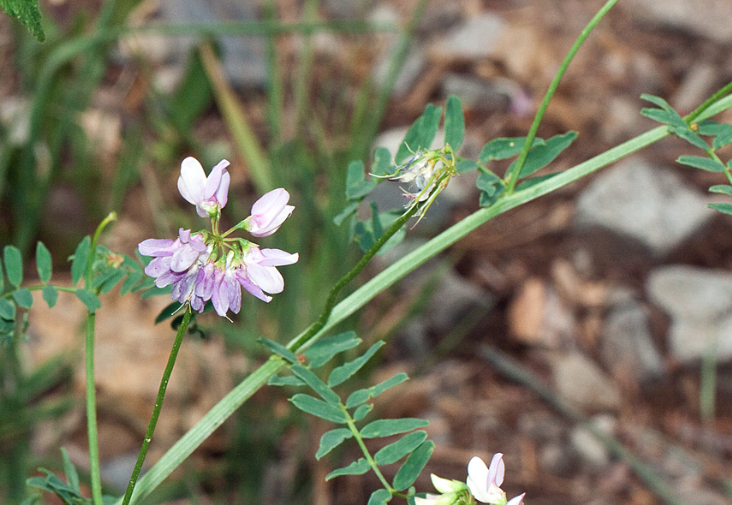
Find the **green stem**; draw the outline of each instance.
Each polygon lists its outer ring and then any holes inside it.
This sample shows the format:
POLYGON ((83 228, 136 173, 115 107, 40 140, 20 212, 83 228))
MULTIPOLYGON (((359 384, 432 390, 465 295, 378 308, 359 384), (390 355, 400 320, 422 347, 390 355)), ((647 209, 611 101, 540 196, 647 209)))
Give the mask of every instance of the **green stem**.
MULTIPOLYGON (((90 461, 90 475, 93 501, 94 505, 103 505, 98 444, 98 432, 96 408, 95 376, 94 367, 95 322, 96 314, 90 311, 87 316, 86 327, 85 352, 86 398, 87 425, 90 461)), ((85 278, 85 288, 91 291, 93 283, 93 266, 97 243, 104 228, 118 217, 112 211, 98 226, 92 240, 85 278)))
MULTIPOLYGON (((518 206, 550 193, 599 169, 668 136, 667 126, 660 126, 536 185, 503 198, 490 207, 480 209, 389 266, 334 307, 325 325, 300 347, 309 346, 332 328, 361 308, 377 295, 427 261, 494 217, 518 206)), ((179 439, 141 479, 137 488, 140 498, 146 496, 158 486, 234 412, 268 382, 270 377, 280 372, 288 364, 280 357, 272 357, 250 374, 212 408, 198 423, 179 439)), ((699 117, 705 119, 732 107, 732 97, 726 97, 706 109, 699 117)), ((304 338, 304 332, 291 341, 291 349, 304 338)))
POLYGON ((93 501, 94 505, 103 505, 100 471, 97 430, 96 402, 94 372, 95 313, 89 313, 87 317, 86 326, 86 357, 85 361, 86 369, 86 392, 87 430, 88 434, 90 463, 90 473, 93 501))
POLYGON ((355 422, 348 412, 346 407, 341 403, 341 410, 347 415, 347 421, 346 423, 354 438, 358 444, 368 463, 373 471, 377 476, 385 489, 389 491, 393 495, 397 492, 388 482, 380 470, 377 464, 374 460, 364 442, 359 430, 356 425, 355 422))
POLYGON ((711 97, 695 110, 688 115, 685 119, 686 124, 692 124, 704 111, 723 97, 732 91, 732 81, 718 91, 711 97))
POLYGON ((124 505, 129 504, 150 444, 152 440, 155 429, 161 410, 169 381, 182 341, 190 321, 192 313, 190 306, 187 306, 181 323, 178 329, 174 343, 165 369, 162 377, 157 396, 155 405, 140 451, 123 500, 124 505))
POLYGON ((549 87, 539 108, 528 133, 522 151, 517 159, 507 182, 506 194, 512 194, 519 177, 521 170, 524 165, 542 119, 557 89, 562 78, 566 72, 570 63, 591 32, 612 7, 616 4, 618 0, 609 0, 597 13, 591 20, 581 33, 562 62, 549 87))

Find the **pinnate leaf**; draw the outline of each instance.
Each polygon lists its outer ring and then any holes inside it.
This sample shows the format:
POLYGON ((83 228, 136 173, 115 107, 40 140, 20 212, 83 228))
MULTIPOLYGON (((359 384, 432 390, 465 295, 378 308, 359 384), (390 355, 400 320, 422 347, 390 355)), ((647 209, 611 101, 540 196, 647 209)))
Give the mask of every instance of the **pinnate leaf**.
POLYGON ((33 297, 31 293, 28 289, 23 288, 19 288, 12 293, 12 297, 18 306, 24 309, 30 309, 33 304, 33 297))
POLYGON ((311 371, 300 365, 294 365, 290 368, 292 372, 309 386, 322 398, 330 404, 337 407, 340 403, 340 399, 338 395, 323 382, 311 371))
POLYGON ((335 423, 347 423, 347 417, 345 413, 336 407, 322 400, 318 399, 306 394, 296 394, 290 400, 296 407, 305 412, 335 423))
POLYGON ((97 296, 92 292, 86 289, 78 289, 75 293, 77 297, 87 308, 90 313, 95 313, 101 306, 101 302, 97 296))
POLYGON ((42 296, 44 300, 50 308, 54 307, 57 301, 58 297, 58 293, 55 287, 51 285, 45 285, 42 291, 42 296))
POLYGON ((447 100, 444 124, 445 134, 445 143, 449 145, 456 153, 461 146, 464 138, 465 130, 465 126, 463 112, 461 103, 458 97, 454 95, 450 95, 447 100))
POLYGON ((346 402, 346 407, 350 409, 367 401, 370 399, 379 395, 388 389, 408 380, 407 374, 403 373, 399 373, 389 379, 371 387, 355 391, 348 398, 346 402))
POLYGON ((361 458, 357 461, 352 463, 346 467, 341 468, 333 471, 328 474, 325 478, 326 481, 338 476, 345 475, 360 475, 364 474, 369 471, 370 467, 369 463, 363 458, 361 458))
POLYGON ((329 361, 336 355, 347 350, 357 347, 361 343, 361 339, 359 339, 353 331, 349 331, 333 336, 324 338, 316 342, 303 353, 309 361, 311 369, 315 369, 323 365, 329 361))
POLYGON ((684 155, 679 157, 676 161, 681 164, 712 172, 722 172, 725 170, 725 166, 716 160, 708 157, 688 155, 684 155))
POLYGON ((327 432, 322 435, 320 441, 319 448, 315 455, 316 459, 320 459, 344 441, 352 437, 353 435, 349 429, 345 428, 338 428, 327 432))
POLYGON ((348 165, 346 177, 346 197, 350 200, 358 200, 368 195, 377 185, 376 181, 365 179, 365 168, 363 162, 360 160, 354 160, 348 165))
POLYGON ((23 262, 21 252, 17 247, 8 244, 3 251, 3 258, 4 260, 6 273, 8 281, 12 286, 17 288, 22 283, 23 277, 23 262))
POLYGON ((43 284, 48 283, 52 275, 52 258, 50 252, 43 243, 39 241, 36 248, 36 265, 39 278, 43 284))
POLYGON ((377 490, 373 492, 368 501, 366 505, 384 505, 390 501, 392 497, 391 493, 387 490, 382 488, 377 490))
POLYGON ((356 373, 376 352, 380 348, 384 345, 384 341, 376 341, 366 353, 357 359, 335 368, 330 374, 328 380, 328 384, 330 387, 334 387, 344 382, 356 373))
POLYGON ((378 465, 383 465, 392 464, 413 451, 427 439, 427 433, 420 430, 406 435, 399 440, 386 446, 381 449, 374 455, 374 459, 378 465))
POLYGON ((73 256, 71 268, 72 284, 74 286, 79 282, 86 272, 88 264, 91 246, 91 238, 87 235, 78 245, 73 256))
POLYGON ((386 437, 411 431, 415 429, 425 427, 430 423, 426 420, 417 418, 402 418, 398 419, 384 419, 373 421, 362 428, 360 432, 363 438, 369 438, 386 437))
POLYGON ((426 465, 434 450, 434 443, 431 441, 425 441, 413 452, 410 455, 398 471, 393 480, 393 486, 398 492, 406 489, 414 483, 426 465))

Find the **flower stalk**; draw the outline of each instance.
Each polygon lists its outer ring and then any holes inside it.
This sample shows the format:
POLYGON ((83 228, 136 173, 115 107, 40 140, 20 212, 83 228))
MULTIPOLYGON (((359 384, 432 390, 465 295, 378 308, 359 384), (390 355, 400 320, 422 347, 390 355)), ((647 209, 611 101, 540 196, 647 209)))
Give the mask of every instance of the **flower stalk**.
POLYGON ((123 501, 124 505, 129 504, 138 478, 141 471, 159 418, 170 377, 174 367, 181 344, 191 319, 192 314, 190 306, 187 306, 183 318, 179 327, 171 350, 167 364, 162 377, 152 415, 132 474, 127 487, 123 501))

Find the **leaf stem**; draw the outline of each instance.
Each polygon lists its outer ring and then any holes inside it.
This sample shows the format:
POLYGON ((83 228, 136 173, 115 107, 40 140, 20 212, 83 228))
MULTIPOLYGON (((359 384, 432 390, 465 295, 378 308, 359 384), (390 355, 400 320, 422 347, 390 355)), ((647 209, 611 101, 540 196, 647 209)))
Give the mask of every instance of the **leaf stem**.
POLYGON ((506 194, 508 195, 512 194, 537 132, 542 119, 557 89, 562 78, 566 72, 570 63, 591 32, 612 7, 616 4, 618 0, 608 0, 604 6, 597 12, 580 34, 562 62, 550 85, 538 110, 528 133, 522 150, 516 161, 507 181, 506 194))
POLYGON ((393 496, 396 492, 396 491, 388 482, 380 470, 365 444, 359 430, 356 426, 354 420, 348 412, 345 405, 341 404, 340 408, 347 415, 347 425, 354 437, 372 470, 376 475, 386 490, 393 496))
POLYGON ((170 377, 184 336, 190 321, 192 313, 190 306, 187 306, 181 323, 178 329, 174 343, 165 369, 162 377, 152 415, 132 474, 123 500, 124 505, 129 504, 155 430, 165 396, 170 377))

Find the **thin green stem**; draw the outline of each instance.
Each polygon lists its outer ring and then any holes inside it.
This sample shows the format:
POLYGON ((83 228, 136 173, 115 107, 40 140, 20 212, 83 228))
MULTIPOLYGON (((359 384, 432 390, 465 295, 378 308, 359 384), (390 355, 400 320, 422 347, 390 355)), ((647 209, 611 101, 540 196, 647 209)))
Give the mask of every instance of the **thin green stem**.
MULTIPOLYGON (((89 312, 87 316, 86 327, 85 352, 86 398, 87 425, 90 461, 90 475, 93 501, 94 505, 103 505, 98 444, 98 431, 96 409, 95 374, 94 369, 95 313, 89 312)), ((96 247, 100 236, 105 227, 117 218, 116 213, 112 212, 99 224, 92 239, 89 258, 85 275, 85 288, 91 290, 93 283, 93 265, 96 253, 96 247)))
POLYGON ((365 457, 366 460, 386 490, 388 490, 393 496, 396 491, 388 482, 380 470, 377 464, 371 455, 363 440, 363 438, 353 419, 343 404, 341 404, 341 410, 346 414, 347 418, 346 424, 353 435, 353 436, 365 457))
POLYGON ((155 405, 140 451, 123 500, 124 505, 129 504, 150 444, 152 440, 156 425, 160 414, 168 384, 182 341, 190 321, 192 313, 190 306, 187 306, 184 314, 183 319, 178 329, 174 343, 170 353, 168 361, 162 377, 157 396, 155 405))
POLYGON ((696 109, 684 118, 687 124, 692 124, 705 110, 732 91, 732 81, 718 91, 701 105, 696 109))
POLYGON ((373 258, 389 239, 405 225, 408 221, 421 207, 421 205, 414 205, 395 221, 372 246, 352 269, 341 278, 333 287, 329 293, 322 311, 317 320, 307 328, 303 334, 289 343, 287 348, 296 352, 300 352, 305 349, 304 344, 324 326, 331 314, 340 291, 361 272, 368 262, 373 258))
POLYGON ((570 63, 591 32, 612 7, 616 4, 618 0, 608 0, 604 6, 600 9, 583 30, 564 59, 553 79, 536 114, 527 136, 522 150, 514 165, 512 170, 508 177, 506 192, 508 195, 512 194, 526 160, 542 119, 557 89, 562 78, 566 72, 570 63))
POLYGON ((90 463, 90 473, 93 501, 94 505, 103 505, 100 471, 98 441, 94 367, 95 320, 95 313, 89 313, 87 317, 86 326, 86 336, 85 347, 86 353, 85 365, 86 381, 86 392, 87 430, 88 434, 90 463))

